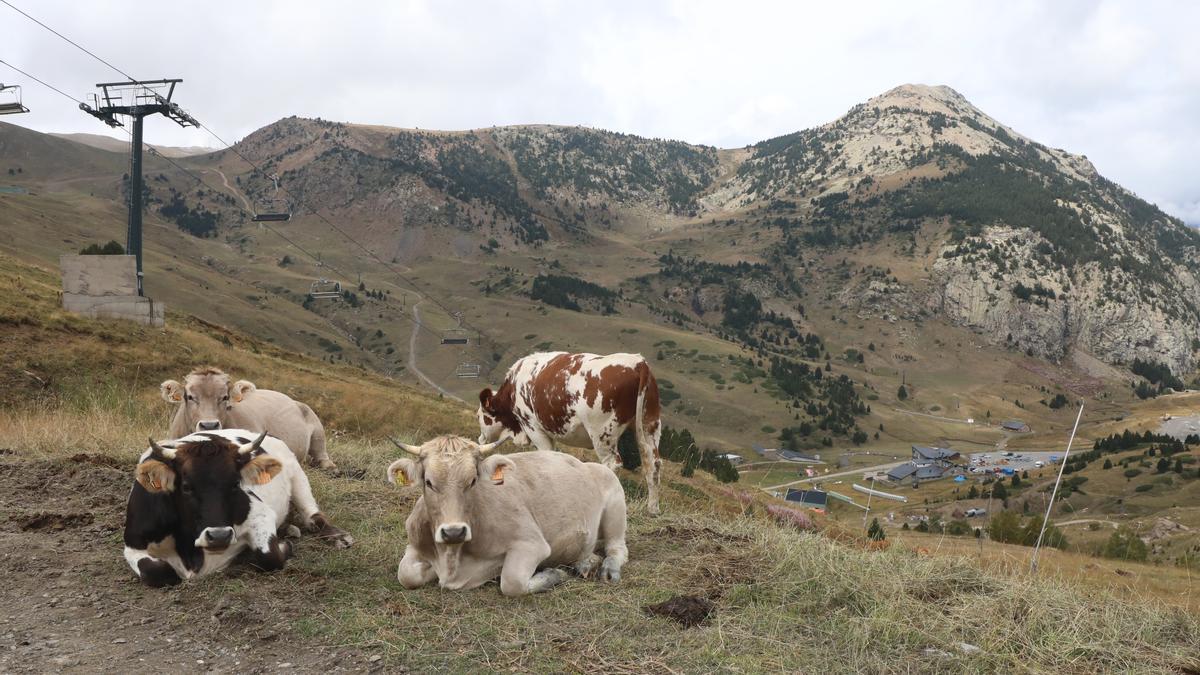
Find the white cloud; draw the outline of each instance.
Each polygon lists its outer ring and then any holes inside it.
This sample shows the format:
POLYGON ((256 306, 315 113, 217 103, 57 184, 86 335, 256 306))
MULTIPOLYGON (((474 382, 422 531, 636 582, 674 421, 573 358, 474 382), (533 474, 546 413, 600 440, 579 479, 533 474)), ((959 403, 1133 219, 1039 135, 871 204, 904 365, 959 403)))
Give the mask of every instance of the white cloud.
MULTIPOLYGON (((177 100, 230 141, 286 115, 429 128, 462 128, 533 122, 581 124, 730 148, 829 121, 860 101, 903 82, 949 84, 997 119, 1044 143, 1088 155, 1104 174, 1196 224, 1200 188, 1200 52, 1192 35, 1200 20, 1200 4, 1101 0, 1053 2, 904 2, 790 3, 693 1, 570 3, 549 0, 447 3, 430 0, 339 2, 293 1, 177 3, 120 1, 14 0, 18 5, 138 77, 183 76, 177 100)), ((3 57, 77 96, 120 76, 2 6, 0 23, 6 30, 3 57)), ((20 122, 41 130, 106 132, 69 102, 10 72, 0 72, 0 81, 23 83, 32 113, 20 122)), ((209 136, 157 119, 146 130, 152 143, 213 146, 209 136)))

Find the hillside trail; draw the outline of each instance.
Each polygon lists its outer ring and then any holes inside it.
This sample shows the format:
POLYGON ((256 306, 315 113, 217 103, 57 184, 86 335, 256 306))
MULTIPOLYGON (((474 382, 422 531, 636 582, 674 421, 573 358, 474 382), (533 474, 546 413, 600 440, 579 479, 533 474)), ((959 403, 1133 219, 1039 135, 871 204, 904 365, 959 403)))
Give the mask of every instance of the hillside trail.
POLYGON ((422 327, 419 306, 425 299, 421 298, 412 304, 413 320, 413 327, 410 335, 409 346, 409 366, 413 373, 423 382, 436 390, 444 397, 465 404, 464 400, 439 385, 421 370, 418 363, 417 343, 419 336, 419 332, 422 327))
MULTIPOLYGON (((83 454, 52 460, 25 458, 21 447, 0 451, 0 595, 0 673, 46 672, 181 671, 264 672, 293 669, 299 672, 361 672, 380 668, 370 651, 339 645, 327 645, 295 632, 293 619, 313 613, 313 580, 262 574, 245 565, 230 571, 271 587, 267 595, 219 590, 202 580, 169 589, 148 589, 139 582, 121 556, 125 503, 131 482, 130 466, 116 457, 83 454)), ((322 544, 301 538, 297 549, 300 556, 322 544)))
POLYGON ((253 213, 255 212, 247 197, 239 190, 230 184, 226 176, 220 169, 215 168, 211 169, 218 174, 227 190, 240 199, 246 211, 253 213))

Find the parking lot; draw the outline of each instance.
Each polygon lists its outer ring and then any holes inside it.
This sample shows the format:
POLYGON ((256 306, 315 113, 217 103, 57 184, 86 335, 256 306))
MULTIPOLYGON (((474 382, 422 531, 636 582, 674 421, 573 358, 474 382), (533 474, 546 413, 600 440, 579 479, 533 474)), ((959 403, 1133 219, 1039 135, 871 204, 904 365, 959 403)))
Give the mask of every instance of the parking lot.
POLYGON ((1194 416, 1177 416, 1163 421, 1156 433, 1169 435, 1181 440, 1183 440, 1189 435, 1196 434, 1200 434, 1200 417, 1194 416))
POLYGON ((1058 466, 1051 458, 1061 458, 1062 452, 1038 452, 1015 450, 1006 450, 969 454, 969 475, 981 475, 986 472, 993 472, 1007 468, 1015 472, 1029 471, 1034 472, 1050 467, 1058 466))

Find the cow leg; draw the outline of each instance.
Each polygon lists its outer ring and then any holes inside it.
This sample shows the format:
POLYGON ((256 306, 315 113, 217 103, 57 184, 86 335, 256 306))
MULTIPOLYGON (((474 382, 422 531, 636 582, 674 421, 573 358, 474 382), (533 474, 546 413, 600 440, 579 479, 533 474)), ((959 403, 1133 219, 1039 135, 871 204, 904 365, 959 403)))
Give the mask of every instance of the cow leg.
POLYGON ((535 543, 520 543, 508 552, 505 558, 501 574, 501 591, 506 596, 518 596, 547 591, 568 578, 567 571, 557 568, 549 568, 537 572, 537 566, 551 554, 551 547, 542 539, 535 543))
POLYGON ((553 451, 556 449, 553 439, 543 431, 539 430, 533 430, 526 434, 528 438, 538 451, 553 451))
POLYGON ((354 542, 354 538, 348 533, 332 525, 324 514, 320 510, 313 495, 306 474, 302 470, 294 472, 290 477, 292 490, 291 495, 291 503, 299 517, 299 524, 306 532, 315 533, 316 537, 339 549, 349 548, 354 542))
POLYGON ((144 550, 134 549, 127 546, 124 550, 124 556, 141 581, 148 586, 155 588, 176 585, 183 580, 168 562, 154 557, 144 550))
POLYGON ((278 537, 275 525, 276 519, 274 511, 270 508, 257 503, 252 503, 251 511, 246 521, 244 538, 248 546, 247 555, 251 564, 263 571, 275 571, 283 568, 292 554, 292 543, 278 537))
POLYGON ((309 463, 322 469, 332 470, 337 468, 336 464, 331 460, 327 450, 325 433, 323 428, 319 427, 313 431, 310 438, 309 449, 309 463))
POLYGON ((599 579, 615 583, 620 580, 621 569, 627 560, 628 556, 628 550, 625 541, 627 522, 627 510, 623 492, 612 493, 601 517, 600 530, 600 538, 604 541, 605 555, 599 574, 599 579))
POLYGON ((597 433, 588 429, 594 450, 600 463, 615 471, 619 467, 623 466, 617 448, 622 430, 614 415, 597 433))
POLYGON ((431 564, 420 557, 415 547, 407 546, 403 557, 398 565, 397 574, 398 581, 407 589, 412 590, 426 585, 436 580, 438 575, 431 564))

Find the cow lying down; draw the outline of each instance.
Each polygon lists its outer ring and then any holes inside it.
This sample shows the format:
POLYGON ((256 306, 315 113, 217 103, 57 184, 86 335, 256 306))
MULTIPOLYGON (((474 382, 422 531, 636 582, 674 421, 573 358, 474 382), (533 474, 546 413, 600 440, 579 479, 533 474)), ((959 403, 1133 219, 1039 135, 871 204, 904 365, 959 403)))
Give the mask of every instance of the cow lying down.
POLYGON ((289 446, 264 432, 256 436, 242 429, 199 432, 161 445, 151 440, 151 448, 141 455, 128 503, 124 540, 126 561, 145 584, 156 588, 222 570, 243 552, 254 566, 264 570, 280 570, 291 555, 291 544, 277 534, 294 506, 299 524, 340 549, 352 545, 352 536, 330 524, 316 504, 307 478, 289 446))
POLYGON ((508 597, 545 591, 567 579, 567 572, 555 566, 573 566, 579 575, 617 582, 626 559, 626 505, 623 490, 614 472, 601 464, 585 463, 564 453, 538 451, 488 456, 502 441, 482 446, 461 437, 443 436, 417 446, 395 443, 415 457, 396 460, 388 469, 388 479, 395 483, 421 485, 422 493, 406 522, 408 544, 397 571, 399 582, 411 590, 436 580, 443 589, 470 589, 499 577, 501 592, 508 597), (604 557, 595 554, 603 546, 604 557))

